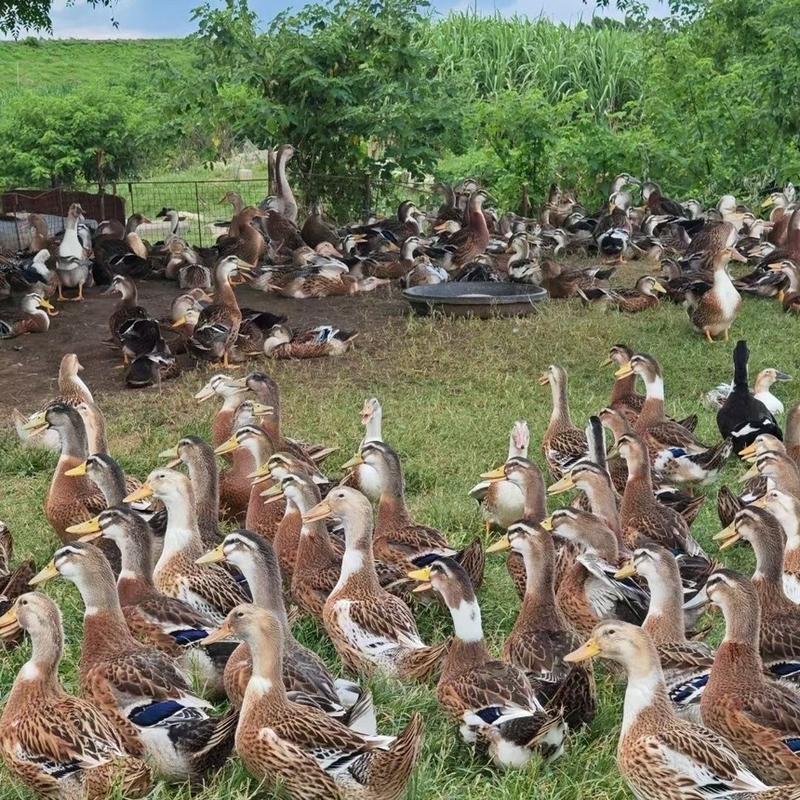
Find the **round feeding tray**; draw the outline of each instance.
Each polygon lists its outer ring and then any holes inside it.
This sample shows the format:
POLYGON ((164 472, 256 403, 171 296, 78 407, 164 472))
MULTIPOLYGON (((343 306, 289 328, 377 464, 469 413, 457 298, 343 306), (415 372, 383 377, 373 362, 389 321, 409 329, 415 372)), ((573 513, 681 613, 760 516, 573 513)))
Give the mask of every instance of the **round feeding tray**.
POLYGON ((506 317, 531 314, 536 310, 536 305, 548 300, 549 295, 545 289, 529 285, 500 282, 455 282, 413 287, 405 290, 403 294, 416 314, 427 315, 433 312, 438 312, 452 316, 471 316, 484 319, 500 316, 506 317))

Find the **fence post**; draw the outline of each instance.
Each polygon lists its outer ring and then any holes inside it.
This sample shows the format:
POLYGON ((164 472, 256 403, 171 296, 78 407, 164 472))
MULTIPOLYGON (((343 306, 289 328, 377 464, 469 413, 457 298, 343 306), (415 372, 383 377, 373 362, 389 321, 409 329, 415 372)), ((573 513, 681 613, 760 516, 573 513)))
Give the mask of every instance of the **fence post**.
POLYGON ((202 235, 202 226, 200 216, 200 208, 199 191, 198 182, 194 181, 196 207, 197 219, 199 242, 199 246, 202 247, 203 246, 202 235))
POLYGON ((135 208, 134 196, 133 187, 133 183, 129 181, 127 185, 128 185, 128 192, 129 192, 131 208, 130 209, 131 214, 135 213, 136 209, 135 208))
POLYGON ((368 172, 365 176, 364 188, 365 196, 364 220, 367 220, 372 211, 372 185, 371 176, 368 172))

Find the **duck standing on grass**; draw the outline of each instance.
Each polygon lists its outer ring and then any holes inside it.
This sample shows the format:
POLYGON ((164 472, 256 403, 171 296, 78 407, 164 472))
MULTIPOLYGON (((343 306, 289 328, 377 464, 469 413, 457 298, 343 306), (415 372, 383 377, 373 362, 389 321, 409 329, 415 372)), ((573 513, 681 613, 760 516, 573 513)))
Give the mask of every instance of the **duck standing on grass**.
POLYGON ((695 331, 704 334, 707 340, 713 344, 716 337, 723 335, 726 342, 729 338, 729 331, 741 309, 742 300, 728 272, 728 264, 731 260, 746 262, 746 258, 731 247, 722 250, 714 256, 712 263, 713 280, 711 284, 699 281, 690 285, 686 293, 686 308, 695 331))

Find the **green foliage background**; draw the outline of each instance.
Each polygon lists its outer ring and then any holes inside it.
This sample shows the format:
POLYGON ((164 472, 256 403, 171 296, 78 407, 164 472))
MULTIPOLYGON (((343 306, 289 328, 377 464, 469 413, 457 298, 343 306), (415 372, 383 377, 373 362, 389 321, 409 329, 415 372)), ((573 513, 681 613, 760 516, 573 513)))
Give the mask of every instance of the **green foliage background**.
MULTIPOLYGON (((617 2, 630 13, 624 24, 599 18, 574 27, 523 18, 481 17, 457 12, 442 19, 417 0, 335 0, 279 15, 269 23, 258 20, 244 0, 228 0, 222 9, 205 2, 193 12, 199 31, 187 40, 103 43, 22 42, 0 44, 0 185, 74 184, 148 176, 225 158, 247 138, 260 147, 289 140, 299 148, 295 169, 303 175, 369 175, 377 180, 401 173, 456 179, 469 175, 486 181, 502 206, 518 207, 524 186, 537 199, 554 178, 577 189, 587 206, 598 201, 612 176, 623 169, 660 180, 670 194, 713 201, 727 191, 746 201, 796 175, 800 160, 800 30, 795 26, 800 0, 691 0, 671 3, 671 15, 661 20, 645 20, 636 2, 617 2), (98 176, 97 148, 103 148, 102 175, 98 176)), ((313 194, 320 181, 306 176, 306 189, 313 194)))

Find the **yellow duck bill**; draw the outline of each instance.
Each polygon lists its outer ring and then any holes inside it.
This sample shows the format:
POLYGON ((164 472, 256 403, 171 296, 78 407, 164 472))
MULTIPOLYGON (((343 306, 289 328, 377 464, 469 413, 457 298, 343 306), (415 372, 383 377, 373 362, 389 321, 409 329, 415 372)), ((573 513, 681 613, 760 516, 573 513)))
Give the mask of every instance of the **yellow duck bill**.
POLYGON ((226 557, 224 551, 222 543, 213 549, 196 559, 195 563, 200 565, 207 564, 217 563, 225 561, 226 557))
POLYGON ((58 577, 60 573, 56 567, 54 561, 51 561, 38 573, 30 580, 28 585, 33 586, 42 585, 53 579, 58 577))
POLYGON ((580 647, 565 656, 563 660, 568 663, 578 663, 592 659, 600 654, 600 648, 595 639, 591 638, 580 647))
POLYGON ((510 540, 507 534, 505 534, 497 541, 490 545, 486 549, 486 553, 499 553, 510 549, 511 545, 510 540))

